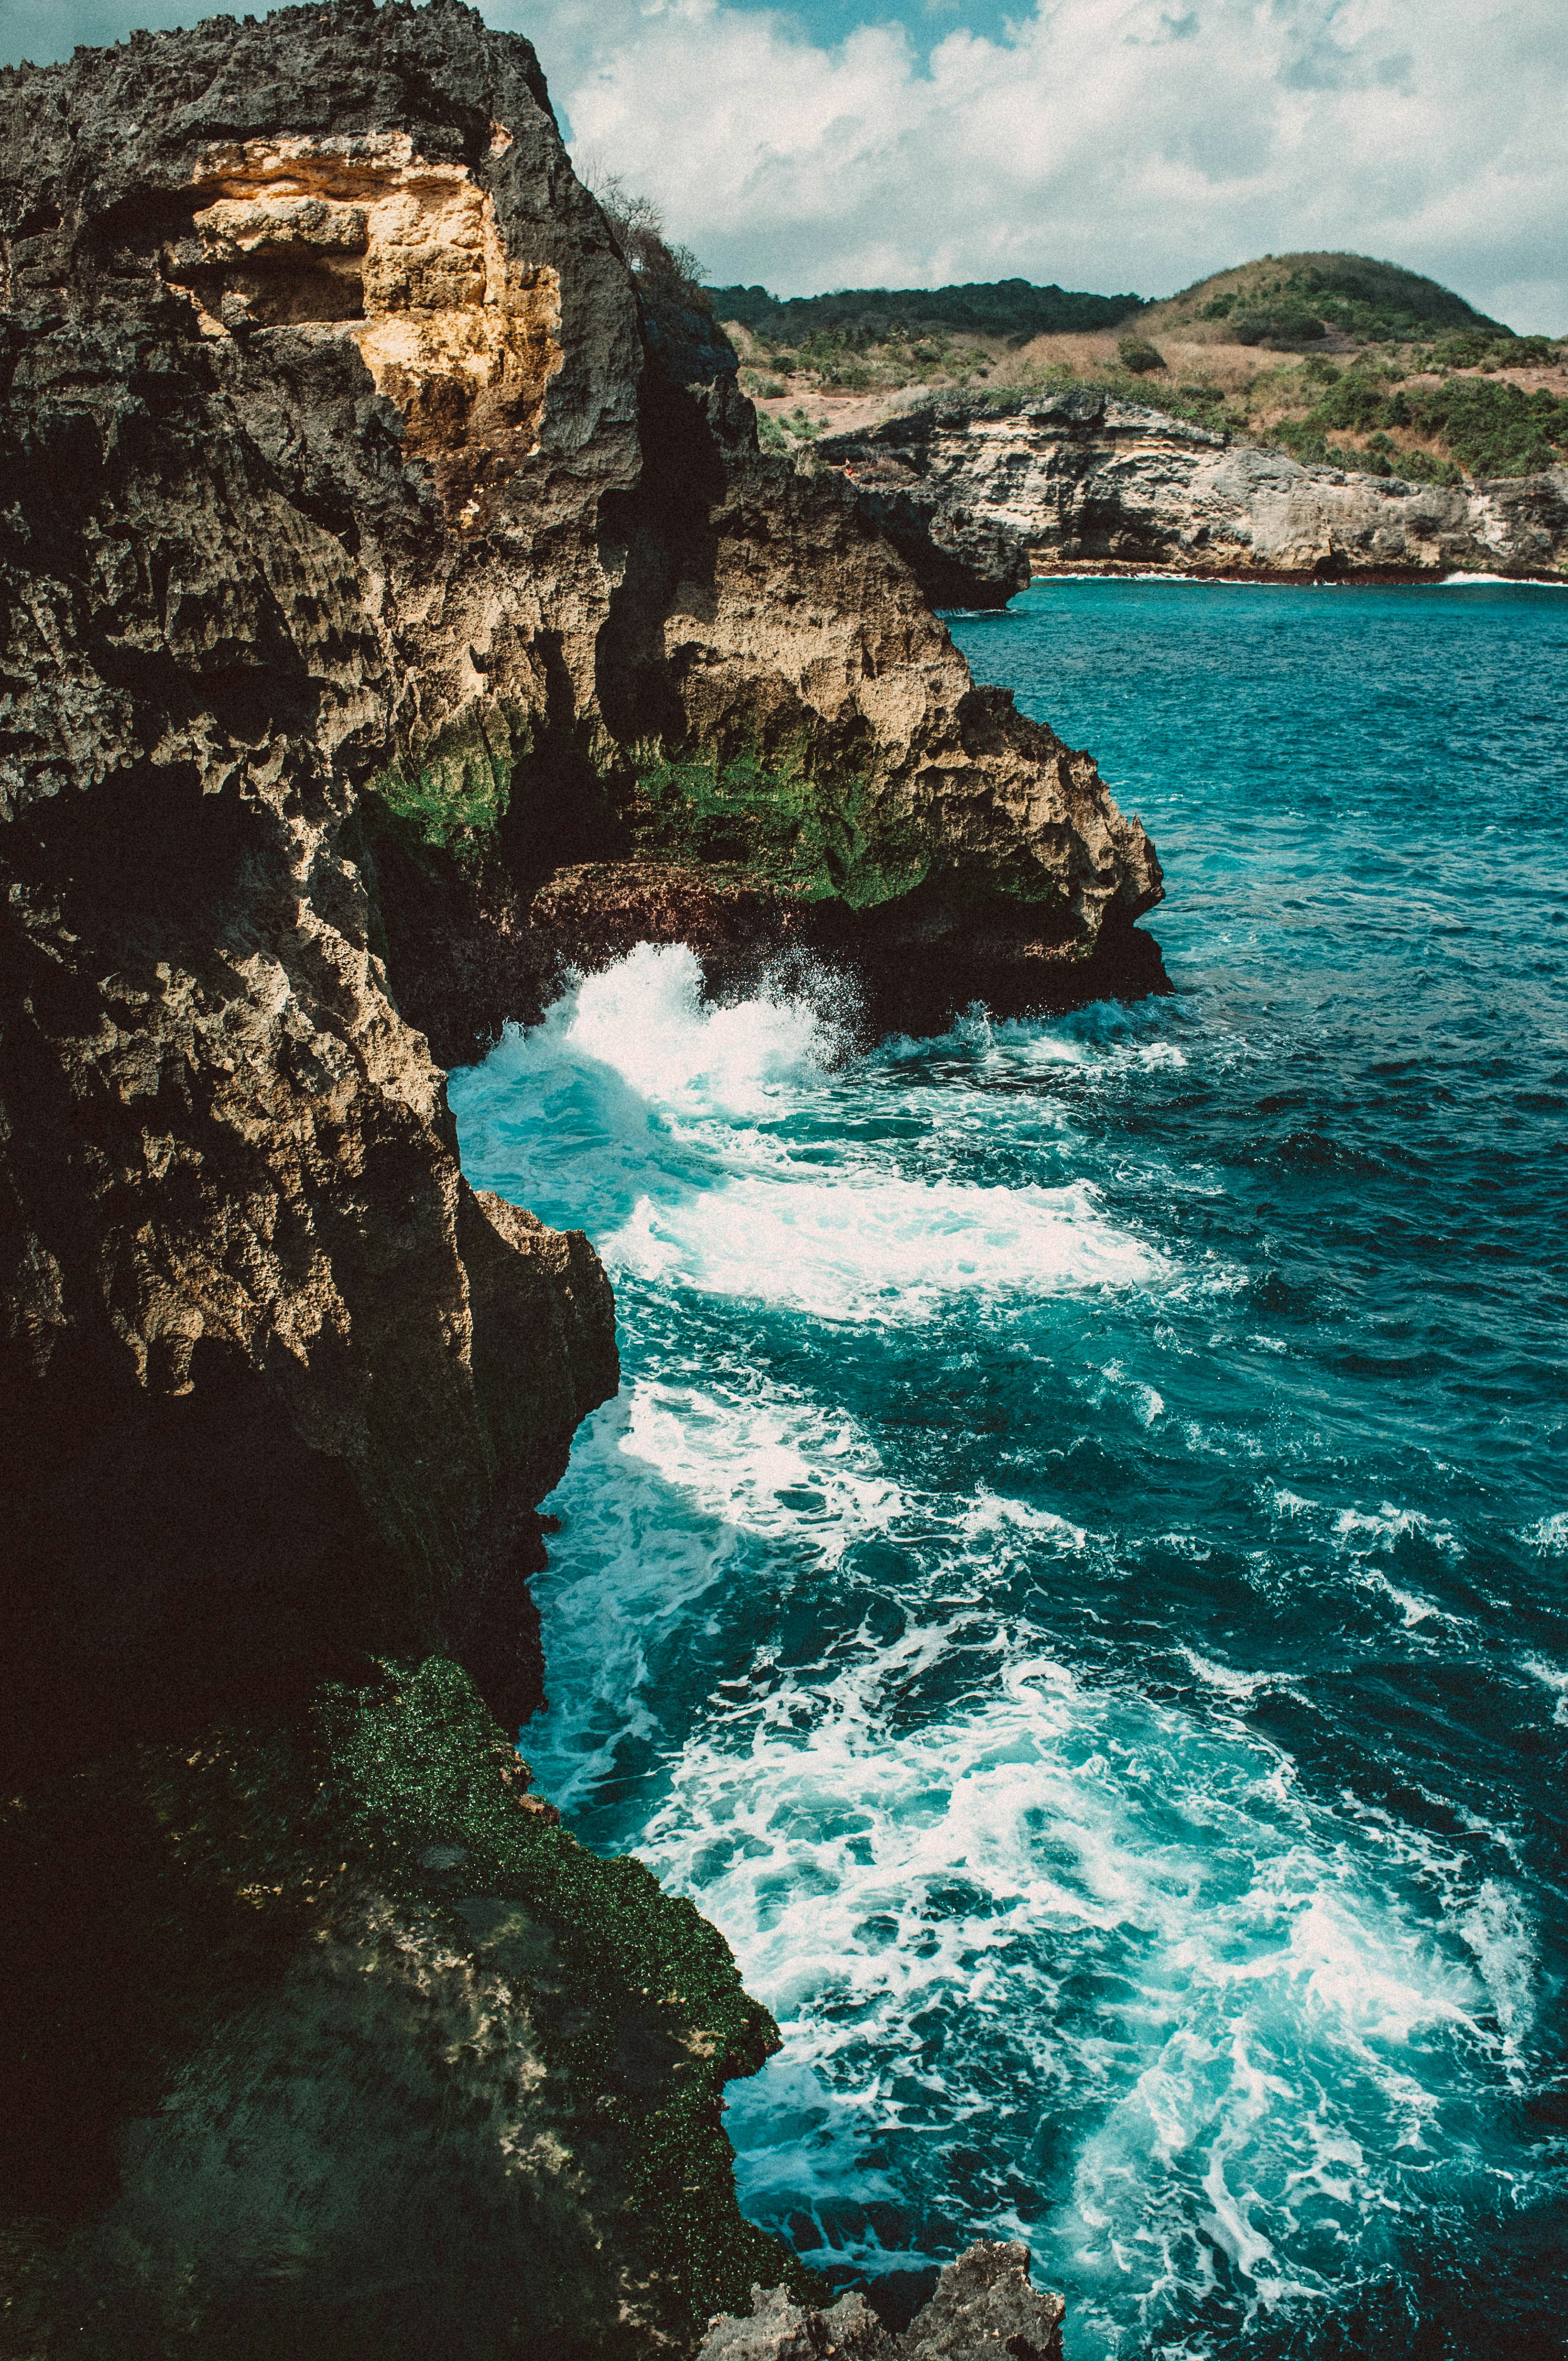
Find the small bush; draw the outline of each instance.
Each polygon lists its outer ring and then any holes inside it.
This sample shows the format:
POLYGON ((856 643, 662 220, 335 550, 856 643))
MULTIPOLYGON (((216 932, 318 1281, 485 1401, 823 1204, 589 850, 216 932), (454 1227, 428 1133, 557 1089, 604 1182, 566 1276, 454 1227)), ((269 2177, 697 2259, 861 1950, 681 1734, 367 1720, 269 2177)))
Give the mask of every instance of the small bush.
POLYGON ((1243 344, 1288 350, 1305 343, 1320 340, 1327 334, 1322 317, 1300 305, 1282 304, 1254 308, 1233 314, 1231 324, 1234 338, 1243 344))
POLYGON ((1165 370, 1167 367, 1164 357, 1154 345, 1146 339, 1132 335, 1122 338, 1117 345, 1118 357, 1123 367, 1135 375, 1140 375, 1165 370))
POLYGON ((757 427, 759 447, 762 452, 777 456, 786 456, 792 447, 789 439, 775 416, 769 412, 762 412, 758 415, 757 427))
POLYGON ((1358 368, 1336 379, 1304 419, 1281 422, 1272 438, 1307 463, 1331 464, 1376 474, 1398 473, 1415 481, 1457 482, 1460 468, 1478 477, 1519 477, 1560 466, 1568 448, 1568 403, 1541 390, 1530 393, 1514 384, 1471 377, 1452 379, 1437 389, 1386 391, 1376 373, 1358 368), (1453 461, 1399 449, 1389 430, 1412 431, 1449 444, 1453 461), (1334 445, 1326 439, 1332 429, 1367 434, 1369 446, 1364 453, 1334 445))
POLYGON ((703 266, 690 249, 668 241, 662 214, 652 201, 629 191, 619 174, 604 178, 593 191, 623 257, 644 293, 663 294, 709 316, 714 313, 712 295, 703 282, 703 266))
POLYGON ((1453 460, 1438 457, 1421 449, 1402 451, 1399 455, 1398 473, 1408 481, 1420 484, 1431 484, 1450 488, 1461 485, 1464 482, 1464 470, 1453 460))
POLYGON ((1319 426, 1364 432, 1385 423, 1387 398, 1375 379, 1357 370, 1340 377, 1325 390, 1311 415, 1319 426))

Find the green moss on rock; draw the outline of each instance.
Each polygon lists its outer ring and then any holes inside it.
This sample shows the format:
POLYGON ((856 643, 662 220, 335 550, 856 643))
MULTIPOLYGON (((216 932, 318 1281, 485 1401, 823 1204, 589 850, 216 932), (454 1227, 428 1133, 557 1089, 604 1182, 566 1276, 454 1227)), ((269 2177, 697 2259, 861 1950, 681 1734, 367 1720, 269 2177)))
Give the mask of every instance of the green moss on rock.
POLYGON ((462 857, 482 853, 492 841, 508 807, 515 768, 532 749, 532 730, 526 718, 499 709, 474 708, 443 729, 419 749, 381 770, 367 788, 396 818, 410 825, 425 843, 462 857))
POLYGON ((734 863, 810 903, 837 899, 858 911, 902 897, 921 884, 932 870, 932 850, 913 820, 885 810, 870 775, 846 765, 813 764, 806 747, 799 743, 767 760, 751 750, 728 755, 704 748, 674 754, 653 745, 634 749, 635 782, 628 813, 635 851, 643 857, 700 863, 734 863))
POLYGON ((372 2349, 396 2361, 446 2348, 477 2360, 621 2361, 691 2353, 714 2311, 744 2309, 752 2280, 815 2285, 797 2261, 740 2216, 721 2111, 724 2077, 755 2070, 778 2044, 772 2020, 744 1992, 722 1938, 638 1861, 593 1855, 527 1792, 530 1775, 459 1667, 434 1658, 324 1689, 302 1719, 218 1730, 181 1748, 142 1748, 63 1779, 12 1809, 0 1838, 16 1916, 6 2038, 15 2051, 11 2224, 0 2236, 17 2352, 132 2361, 219 2348, 247 2361, 322 2361, 372 2349))

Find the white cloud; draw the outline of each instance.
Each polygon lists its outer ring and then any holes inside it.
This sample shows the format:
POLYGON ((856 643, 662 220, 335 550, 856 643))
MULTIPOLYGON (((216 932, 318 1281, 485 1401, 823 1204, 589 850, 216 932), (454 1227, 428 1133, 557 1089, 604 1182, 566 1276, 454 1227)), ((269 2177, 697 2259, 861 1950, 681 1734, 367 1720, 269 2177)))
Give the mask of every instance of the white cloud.
POLYGON ((486 15, 529 33, 570 121, 576 154, 620 172, 663 204, 674 233, 701 254, 716 280, 760 280, 784 293, 851 284, 916 284, 1016 275, 1107 291, 1168 292, 1224 264, 1292 247, 1349 247, 1426 270, 1519 328, 1568 329, 1567 10, 1561 0, 1042 0, 1001 39, 955 28, 923 60, 900 24, 861 25, 832 45, 815 41, 795 16, 711 0, 499 0, 486 15))

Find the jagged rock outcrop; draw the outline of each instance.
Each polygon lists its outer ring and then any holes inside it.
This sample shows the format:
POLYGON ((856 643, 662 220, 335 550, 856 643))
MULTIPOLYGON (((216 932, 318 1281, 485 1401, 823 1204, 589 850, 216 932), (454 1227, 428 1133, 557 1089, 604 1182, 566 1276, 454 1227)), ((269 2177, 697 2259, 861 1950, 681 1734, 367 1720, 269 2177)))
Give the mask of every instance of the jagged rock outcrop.
POLYGON ((417 2303, 398 2310, 390 2146, 345 2147, 401 2105, 454 2122, 464 2161, 431 2183, 428 2266, 470 2250, 443 2206, 490 2221, 487 2286, 465 2353, 576 2353, 560 2321, 609 2323, 585 2352, 688 2352, 707 2313, 791 2260, 739 2221, 717 2093, 772 2041, 711 1933, 635 1867, 583 1855, 517 1787, 506 1735, 543 1695, 529 1576, 575 1425, 616 1386, 612 1301, 590 1245, 467 1187, 440 1071, 510 1017, 534 1015, 565 959, 611 956, 630 929, 698 933, 718 968, 788 939, 938 976, 949 998, 994 975, 1037 1000, 1157 976, 1157 953, 1133 924, 1161 890, 1154 851, 1080 755, 973 684, 908 568, 841 485, 767 460, 711 328, 645 314, 609 227, 570 169, 532 49, 461 6, 342 4, 157 36, 0 75, 0 1247, 6 1759, 30 1931, 15 2008, 27 2103, 10 2112, 5 2191, 43 2217, 25 2235, 36 2349, 341 2354, 355 2289, 379 2287, 376 2350, 424 2353, 417 2303), (346 2026, 337 1995, 386 1971, 359 2080, 322 2075, 319 2113, 282 2098, 290 2024, 346 2026), (214 2276, 190 2261, 211 2145, 236 2121, 262 2245, 214 2276), (524 1941, 494 1983, 467 1905, 499 1901, 543 1927, 561 1975, 524 1941), (67 2090, 101 2091, 49 2194, 28 2180, 67 2090), (532 2208, 521 2181, 595 2146, 595 2188, 532 2208), (71 2296, 136 2287, 135 2332, 71 2296), (125 1853, 143 1877, 106 1908, 104 1867, 125 1853), (472 1854, 484 1878, 456 1892, 444 1871, 472 1854), (516 2010, 555 2026, 534 2058, 516 2010), (84 1962, 123 1963, 107 1996, 84 1962))
POLYGON ((725 2315, 711 2324, 697 2361, 822 2361, 822 2356, 838 2356, 844 2361, 991 2361, 1000 2354, 1017 2361, 1060 2361, 1063 2299, 1032 2286, 1028 2248, 1017 2243, 979 2242, 941 2271, 936 2290, 902 2334, 889 2333, 861 2295, 853 2292, 820 2312, 794 2298, 787 2290, 753 2288, 750 2315, 725 2315))
POLYGON ((851 471, 861 512, 888 538, 909 563, 931 604, 938 609, 998 609, 1028 585, 1032 574, 1027 552, 1013 529, 990 521, 894 454, 876 452, 859 457, 851 471))
POLYGON ((1552 577, 1568 568, 1568 471, 1443 488, 1313 467, 1081 385, 1014 401, 948 400, 889 419, 865 433, 824 440, 818 456, 843 472, 876 514, 901 499, 912 516, 959 505, 1025 555, 1037 572, 1077 564, 1150 566, 1274 578, 1399 577, 1464 571, 1552 577))

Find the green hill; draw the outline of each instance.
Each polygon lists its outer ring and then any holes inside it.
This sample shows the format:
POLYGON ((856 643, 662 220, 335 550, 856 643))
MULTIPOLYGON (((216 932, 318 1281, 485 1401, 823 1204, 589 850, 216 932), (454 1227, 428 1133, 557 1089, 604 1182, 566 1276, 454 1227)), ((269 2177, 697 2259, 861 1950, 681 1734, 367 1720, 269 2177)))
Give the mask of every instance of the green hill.
POLYGON ((1207 322, 1220 326, 1239 342, 1291 349, 1321 340, 1330 332, 1349 335, 1357 343, 1399 344, 1428 339, 1444 332, 1473 333, 1491 340, 1513 334, 1441 284, 1400 267, 1362 256, 1331 252, 1306 252, 1267 257, 1213 274, 1142 313, 1140 329, 1155 335, 1207 322))
POLYGON ((955 333, 997 336, 1020 345, 1041 334, 1101 331, 1140 313, 1146 300, 1132 294, 1103 296, 1014 279, 923 290, 860 289, 782 300, 760 286, 720 286, 708 290, 718 318, 735 322, 775 344, 795 346, 825 334, 841 344, 868 346, 901 331, 912 336, 955 333))

